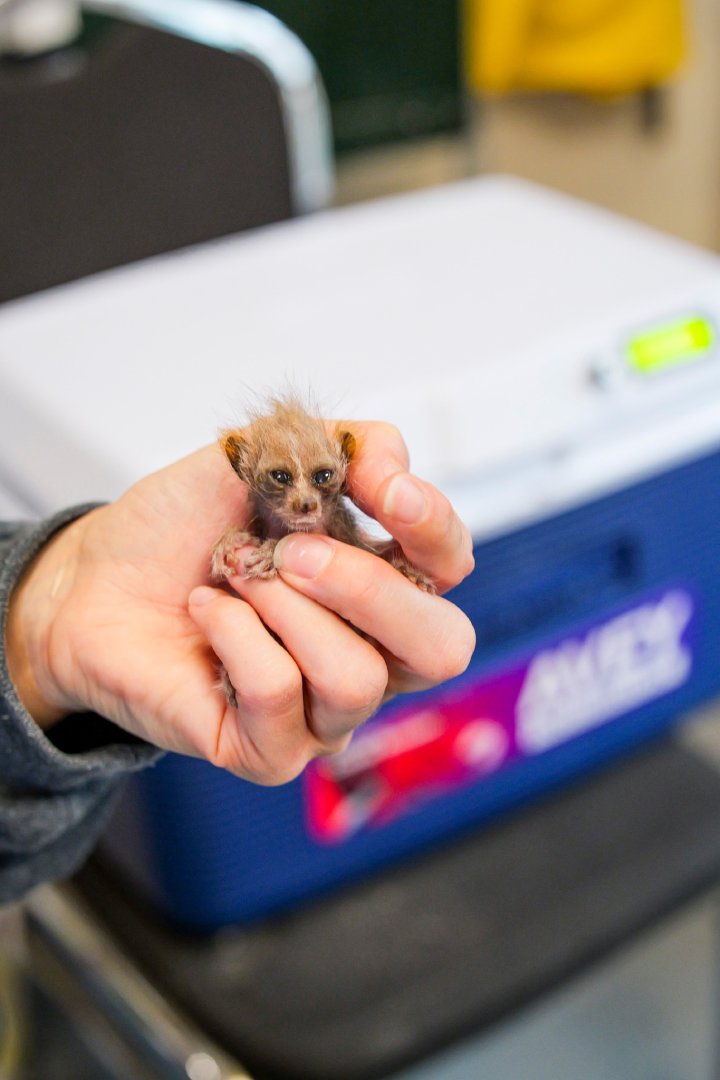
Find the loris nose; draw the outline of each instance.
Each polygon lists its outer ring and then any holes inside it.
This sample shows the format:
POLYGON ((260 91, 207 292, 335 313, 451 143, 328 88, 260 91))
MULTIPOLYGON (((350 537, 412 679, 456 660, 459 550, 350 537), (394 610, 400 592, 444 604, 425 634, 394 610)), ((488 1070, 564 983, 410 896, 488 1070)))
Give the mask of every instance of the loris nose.
POLYGON ((304 514, 308 514, 315 511, 317 507, 317 501, 313 499, 305 499, 301 504, 300 510, 304 514))

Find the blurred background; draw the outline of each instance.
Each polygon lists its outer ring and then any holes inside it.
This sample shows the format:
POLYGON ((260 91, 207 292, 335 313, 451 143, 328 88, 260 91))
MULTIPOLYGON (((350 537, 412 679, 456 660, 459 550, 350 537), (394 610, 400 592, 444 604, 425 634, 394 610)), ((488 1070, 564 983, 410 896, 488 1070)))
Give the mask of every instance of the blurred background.
MULTIPOLYGON (((713 249, 720 243, 717 196, 720 155, 716 137, 720 74, 714 53, 720 34, 720 6, 713 0, 628 2, 486 3, 479 0, 459 11, 452 5, 423 5, 423 19, 446 24, 447 36, 439 50, 437 27, 425 39, 427 52, 418 36, 416 78, 424 68, 429 90, 396 105, 393 123, 405 141, 370 149, 345 149, 338 163, 338 200, 343 202, 445 181, 479 172, 506 172, 544 183, 713 249), (460 42, 460 55, 452 53, 455 40, 460 42)), ((398 71, 391 63, 386 74, 388 92, 398 71)), ((388 18, 391 3, 377 6, 379 19, 388 18)), ((408 5, 407 14, 420 32, 415 11, 408 5)), ((333 109, 339 122, 343 115, 343 103, 333 109)))
MULTIPOLYGON (((359 8, 323 0, 308 6, 294 0, 277 0, 264 6, 299 36, 316 60, 330 100, 337 178, 336 203, 343 204, 445 182, 480 173, 505 172, 535 180, 626 214, 701 245, 715 249, 718 242, 717 182, 720 165, 717 145, 718 73, 715 52, 720 12, 714 0, 536 0, 465 0, 464 4, 435 0, 418 5, 408 0, 370 0, 359 8)), ((34 13, 27 31, 17 32, 10 16, 21 11, 19 0, 4 0, 5 67, 36 48, 32 34, 68 35, 83 48, 100 48, 110 23, 97 3, 79 27, 50 16, 48 31, 42 31, 44 5, 51 12, 54 0, 25 0, 34 13)), ((73 57, 58 50, 53 63, 72 67, 73 57)))
MULTIPOLYGON (((275 0, 262 6, 297 35, 315 60, 329 103, 334 191, 298 196, 284 176, 284 136, 267 94, 252 74, 233 105, 269 120, 247 133, 247 147, 271 147, 273 184, 248 185, 247 217, 200 221, 173 241, 158 228, 147 249, 130 246, 113 256, 90 241, 91 224, 103 236, 115 219, 105 195, 92 197, 108 179, 108 161, 131 137, 118 121, 127 87, 114 99, 112 65, 99 93, 83 82, 94 57, 107 57, 123 8, 98 2, 62 13, 55 0, 0 0, 0 282, 3 299, 12 300, 98 269, 330 206, 341 207, 499 172, 525 178, 636 220, 710 251, 720 250, 720 0, 362 0, 275 0), (28 185, 56 131, 58 101, 76 83, 68 98, 82 118, 60 142, 75 195, 90 175, 89 193, 68 202, 67 219, 49 221, 47 194, 28 185), (70 241, 68 259, 23 258, 45 228, 58 228, 70 241), (40 138, 26 126, 30 113, 40 122, 40 138), (28 111, 11 112, 27 91, 28 111)), ((586 971, 567 962, 567 981, 526 1012, 503 1012, 503 1023, 469 1050, 446 1047, 436 1060, 381 1074, 406 1080, 718 1080, 717 866, 682 870, 681 853, 694 845, 672 834, 679 879, 668 885, 662 920, 629 931, 618 956, 587 933, 582 946, 599 963, 586 971)), ((250 1080, 235 1058, 168 994, 127 963, 132 936, 146 933, 123 908, 124 932, 111 942, 70 894, 49 893, 33 908, 29 950, 20 910, 6 913, 0 981, 1 1080, 250 1080), (127 1022, 126 994, 132 998, 146 1026, 127 1022), (75 965, 82 974, 76 985, 66 975, 75 965)), ((217 972, 250 972, 270 952, 271 936, 258 943, 225 927, 208 944, 217 972)), ((715 770, 720 758, 719 714, 712 703, 684 729, 683 739, 715 770)), ((130 33, 113 61, 145 118, 152 115, 150 74, 127 76, 143 46, 130 33)), ((202 97, 227 58, 221 48, 212 59, 181 58, 190 103, 202 97)), ((171 936, 157 945, 193 975, 205 965, 197 943, 171 936)), ((157 143, 148 119, 147 136, 153 168, 168 168, 164 190, 172 190, 171 139, 157 143)), ((612 899, 579 890, 567 919, 583 929, 587 910, 612 906, 612 899)), ((666 774, 654 763, 648 773, 660 823, 666 774)), ((357 901, 401 911, 400 893, 371 893, 357 901)), ((211 135, 198 108, 198 146, 228 138, 219 120, 211 135)), ((713 832, 698 809, 694 844, 707 852, 713 832)), ((92 876, 83 901, 102 908, 108 898, 92 876)), ((152 227, 139 229, 143 244, 166 211, 159 197, 151 204, 152 227)), ((178 10, 167 0, 152 16, 171 23, 178 10)), ((19 489, 5 465, 0 473, 9 501, 19 489)), ((630 874, 621 881, 628 904, 641 883, 630 874)), ((716 813, 715 795, 706 794, 703 813, 716 813)), ((175 116, 173 94, 158 107, 175 116)), ((44 509, 41 487, 29 510, 44 509)), ((203 191, 201 169, 188 185, 203 191)), ((391 951, 392 929, 377 947, 391 951)), ((535 971, 527 979, 534 989, 543 981, 535 971)), ((143 5, 126 5, 135 20, 143 5)), ((472 1023, 457 1027, 470 1040, 472 1023)), ((179 200, 179 217, 193 217, 179 200)), ((253 1077, 284 1075, 260 1069, 253 1077)), ((490 1006, 483 1023, 497 1020, 490 1006)))

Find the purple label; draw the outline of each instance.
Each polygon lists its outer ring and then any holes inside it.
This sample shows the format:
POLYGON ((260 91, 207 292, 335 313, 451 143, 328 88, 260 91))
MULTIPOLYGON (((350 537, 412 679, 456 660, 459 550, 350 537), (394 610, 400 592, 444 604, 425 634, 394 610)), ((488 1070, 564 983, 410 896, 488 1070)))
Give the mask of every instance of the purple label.
POLYGON ((327 842, 340 841, 366 825, 380 825, 422 801, 491 774, 512 760, 539 754, 670 693, 688 680, 692 667, 691 633, 695 617, 694 599, 686 589, 674 587, 648 594, 631 606, 550 640, 530 656, 463 685, 462 691, 440 691, 421 705, 400 707, 373 720, 358 731, 349 747, 341 754, 315 762, 305 771, 308 815, 313 834, 327 842))

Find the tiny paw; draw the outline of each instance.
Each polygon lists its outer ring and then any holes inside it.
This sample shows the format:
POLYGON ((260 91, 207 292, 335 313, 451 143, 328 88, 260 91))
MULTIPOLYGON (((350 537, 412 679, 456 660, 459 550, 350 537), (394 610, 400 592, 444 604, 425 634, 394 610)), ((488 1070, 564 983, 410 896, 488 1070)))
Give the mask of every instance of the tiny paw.
POLYGON ((433 582, 423 573, 409 564, 402 566, 398 567, 401 573, 412 583, 422 591, 435 596, 437 590, 433 582))
POLYGON ((245 577, 250 578, 270 579, 278 574, 274 564, 273 557, 277 540, 266 540, 258 546, 257 550, 248 556, 245 560, 243 566, 245 577))
POLYGON ((397 552, 393 552, 390 557, 390 563, 412 583, 422 591, 434 595, 437 591, 431 579, 406 559, 403 554, 397 552))

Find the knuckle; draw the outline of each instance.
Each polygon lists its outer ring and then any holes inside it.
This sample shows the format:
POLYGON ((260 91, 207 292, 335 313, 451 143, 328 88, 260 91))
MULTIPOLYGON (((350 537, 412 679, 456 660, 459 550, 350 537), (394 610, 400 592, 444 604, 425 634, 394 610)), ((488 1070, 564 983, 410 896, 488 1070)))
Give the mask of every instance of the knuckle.
POLYGON ((378 665, 376 671, 366 671, 364 675, 354 680, 348 680, 336 698, 337 708, 344 713, 360 719, 365 719, 374 713, 382 701, 386 689, 388 677, 386 665, 382 662, 382 671, 378 665))
POLYGON ((462 525, 459 535, 457 529, 458 519, 455 519, 455 527, 448 531, 447 540, 449 546, 454 550, 456 570, 458 576, 458 580, 462 580, 474 570, 475 563, 472 539, 467 529, 462 525))
POLYGON ((457 635, 457 642, 448 657, 448 669, 450 673, 447 677, 454 677, 463 673, 471 662, 476 647, 476 637, 474 629, 468 619, 463 616, 464 625, 457 635))
POLYGON ((473 572, 475 565, 475 561, 471 552, 462 554, 457 562, 452 576, 448 581, 448 587, 453 588, 458 585, 473 572))
POLYGON ((245 706, 253 711, 265 712, 271 715, 282 715, 293 709, 302 698, 303 689, 301 672, 296 668, 293 669, 289 668, 264 685, 250 689, 244 689, 241 695, 245 706))
POLYGON ((389 678, 387 666, 381 655, 369 645, 363 654, 350 658, 341 671, 327 672, 324 679, 314 684, 319 697, 323 701, 325 710, 341 721, 344 728, 349 724, 355 727, 375 712, 383 700, 389 678))
POLYGON ((362 452, 357 459, 357 465, 370 462, 375 464, 392 462, 401 470, 407 469, 409 461, 407 445, 399 429, 392 423, 385 421, 366 421, 361 425, 360 440, 360 447, 362 452))
POLYGON ((390 444, 394 444, 401 453, 406 453, 406 444, 403 436, 399 428, 395 425, 388 421, 376 421, 374 425, 376 432, 385 440, 390 444))
POLYGON ((304 750, 293 752, 288 751, 276 755, 268 756, 256 754, 243 771, 243 777, 260 786, 271 787, 277 787, 292 782, 301 774, 306 766, 311 755, 304 750))
POLYGON ((292 782, 300 775, 308 761, 304 758, 300 761, 287 761, 268 763, 260 770, 256 777, 255 782, 262 786, 277 787, 292 782))
POLYGON ((330 739, 326 739, 317 752, 317 757, 326 757, 333 756, 345 750, 349 745, 352 739, 352 732, 347 734, 330 739))
POLYGON ((465 550, 459 552, 453 560, 445 575, 439 575, 440 586, 438 590, 442 593, 454 588, 458 585, 475 570, 475 560, 472 545, 465 545, 465 550))
POLYGON ((475 570, 475 561, 473 540, 468 530, 464 530, 464 557, 462 563, 463 578, 468 576, 475 570))

